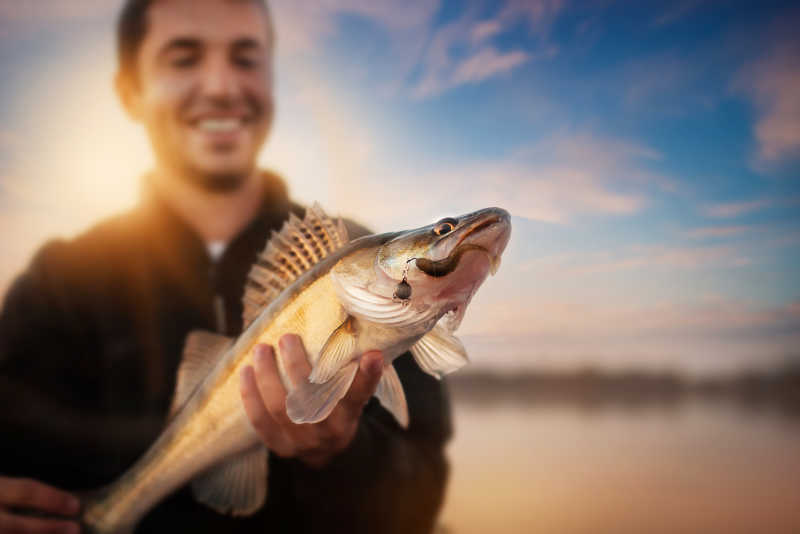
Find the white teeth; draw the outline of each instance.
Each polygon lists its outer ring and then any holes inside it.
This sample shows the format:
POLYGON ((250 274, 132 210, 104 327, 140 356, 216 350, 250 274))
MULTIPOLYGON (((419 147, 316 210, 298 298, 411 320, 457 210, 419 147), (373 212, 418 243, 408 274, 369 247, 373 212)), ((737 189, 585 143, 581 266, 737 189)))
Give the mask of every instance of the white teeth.
POLYGON ((237 118, 210 118, 208 119, 203 119, 198 122, 198 127, 202 130, 212 132, 226 132, 231 131, 239 127, 241 121, 237 118))

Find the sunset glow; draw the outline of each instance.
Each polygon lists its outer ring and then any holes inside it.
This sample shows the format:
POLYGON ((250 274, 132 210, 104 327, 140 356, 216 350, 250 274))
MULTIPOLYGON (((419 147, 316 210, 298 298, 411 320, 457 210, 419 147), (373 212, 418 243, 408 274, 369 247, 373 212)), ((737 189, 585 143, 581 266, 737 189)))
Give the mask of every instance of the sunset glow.
MULTIPOLYGON (((773 366, 800 355, 800 276, 799 102, 798 12, 776 3, 769 8, 664 4, 655 7, 626 3, 580 9, 568 2, 445 3, 353 2, 272 2, 278 37, 276 72, 276 121, 260 162, 284 175, 295 198, 355 218, 382 232, 421 225, 442 217, 496 204, 514 214, 512 240, 500 271, 477 296, 461 329, 477 367, 630 367, 704 373, 773 366)), ((153 161, 143 132, 125 117, 113 94, 113 20, 118 3, 83 0, 72 2, 0 3, 0 75, 4 80, 0 110, 0 224, 3 230, 0 290, 5 288, 46 238, 74 236, 97 220, 135 205, 139 178, 153 161)))

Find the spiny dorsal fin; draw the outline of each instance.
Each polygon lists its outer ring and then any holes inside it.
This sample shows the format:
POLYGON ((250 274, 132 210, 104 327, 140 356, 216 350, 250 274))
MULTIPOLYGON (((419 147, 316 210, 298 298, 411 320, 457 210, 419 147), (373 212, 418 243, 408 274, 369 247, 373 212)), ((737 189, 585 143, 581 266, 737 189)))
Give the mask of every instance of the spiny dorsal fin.
POLYGON ((175 391, 170 409, 171 416, 181 407, 200 381, 207 376, 222 355, 233 343, 234 339, 212 332, 200 330, 194 330, 187 335, 183 353, 183 357, 178 369, 175 391))
POLYGON ((291 213, 280 232, 273 232, 264 250, 259 255, 249 274, 245 289, 243 319, 245 329, 266 306, 297 278, 328 255, 349 242, 348 233, 341 218, 336 222, 325 214, 316 202, 307 211, 303 220, 291 213))

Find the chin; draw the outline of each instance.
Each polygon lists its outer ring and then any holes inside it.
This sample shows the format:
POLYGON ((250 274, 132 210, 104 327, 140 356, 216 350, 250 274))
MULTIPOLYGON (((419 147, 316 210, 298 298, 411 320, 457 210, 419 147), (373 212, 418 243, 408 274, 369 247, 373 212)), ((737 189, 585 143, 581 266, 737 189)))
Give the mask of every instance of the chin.
POLYGON ((255 168, 255 158, 245 157, 231 157, 232 155, 213 155, 209 157, 197 158, 187 165, 192 181, 204 186, 208 190, 221 192, 234 190, 241 186, 253 172, 255 168))
POLYGON ((186 174, 187 179, 207 191, 212 192, 224 192, 233 191, 239 188, 247 179, 251 175, 254 168, 253 166, 237 165, 219 165, 217 166, 191 166, 189 170, 186 174))

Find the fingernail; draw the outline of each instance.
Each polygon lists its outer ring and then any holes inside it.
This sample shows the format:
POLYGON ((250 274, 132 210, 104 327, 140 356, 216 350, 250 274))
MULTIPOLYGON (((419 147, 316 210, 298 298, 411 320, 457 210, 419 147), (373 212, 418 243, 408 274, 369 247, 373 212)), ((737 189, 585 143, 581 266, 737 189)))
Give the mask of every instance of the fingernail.
POLYGON ((279 340, 279 345, 281 349, 285 350, 292 347, 296 342, 297 336, 293 334, 284 334, 279 340))

